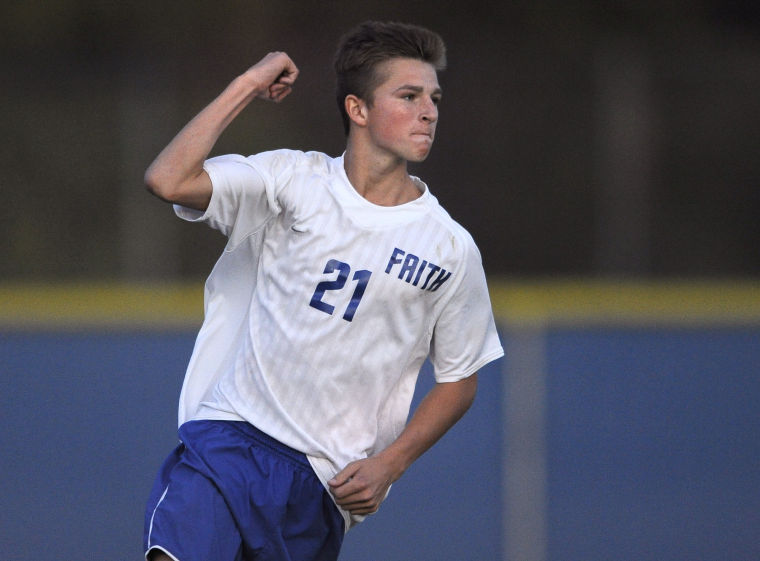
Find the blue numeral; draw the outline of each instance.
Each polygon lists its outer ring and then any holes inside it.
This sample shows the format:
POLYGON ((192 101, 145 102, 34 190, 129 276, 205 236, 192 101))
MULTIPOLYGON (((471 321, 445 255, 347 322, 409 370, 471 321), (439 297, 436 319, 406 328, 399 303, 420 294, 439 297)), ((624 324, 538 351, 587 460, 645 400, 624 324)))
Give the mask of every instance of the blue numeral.
POLYGON ((342 318, 348 321, 352 321, 361 300, 370 278, 371 272, 367 270, 359 270, 354 273, 353 280, 358 282, 350 302, 344 315, 342 318))
MULTIPOLYGON (((334 306, 327 303, 322 300, 326 291, 335 291, 343 289, 347 280, 351 269, 349 265, 343 262, 331 258, 327 263, 324 270, 324 274, 331 274, 338 270, 338 275, 335 280, 325 281, 318 283, 309 305, 332 316, 334 310, 334 306)), ((372 271, 360 270, 354 273, 352 280, 357 281, 357 285, 347 308, 342 318, 347 321, 352 321, 368 284, 372 271)))
POLYGON ((310 302, 311 306, 331 315, 334 310, 333 306, 322 301, 325 291, 332 290, 341 290, 345 284, 347 278, 350 271, 349 265, 339 261, 332 259, 327 262, 324 271, 325 274, 333 273, 338 268, 339 274, 336 280, 319 282, 310 302))

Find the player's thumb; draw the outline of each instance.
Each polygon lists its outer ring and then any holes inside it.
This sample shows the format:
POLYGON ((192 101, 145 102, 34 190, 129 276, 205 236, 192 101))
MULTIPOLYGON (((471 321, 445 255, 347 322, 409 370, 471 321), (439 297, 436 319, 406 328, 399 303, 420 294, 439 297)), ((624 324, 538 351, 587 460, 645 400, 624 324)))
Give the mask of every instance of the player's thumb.
POLYGON ((339 487, 349 481, 353 476, 357 468, 355 464, 353 463, 347 466, 341 471, 328 481, 328 485, 332 487, 339 487))

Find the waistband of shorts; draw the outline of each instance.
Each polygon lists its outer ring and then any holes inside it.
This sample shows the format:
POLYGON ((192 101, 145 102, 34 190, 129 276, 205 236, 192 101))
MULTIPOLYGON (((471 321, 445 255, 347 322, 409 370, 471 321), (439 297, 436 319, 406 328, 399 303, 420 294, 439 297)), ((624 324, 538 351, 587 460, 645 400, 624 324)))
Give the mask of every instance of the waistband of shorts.
POLYGON ((205 420, 201 421, 192 421, 216 424, 227 427, 230 429, 243 434, 246 438, 255 442, 259 445, 265 447, 282 458, 307 469, 312 472, 314 471, 305 454, 288 446, 259 429, 253 425, 245 421, 213 420, 205 420))

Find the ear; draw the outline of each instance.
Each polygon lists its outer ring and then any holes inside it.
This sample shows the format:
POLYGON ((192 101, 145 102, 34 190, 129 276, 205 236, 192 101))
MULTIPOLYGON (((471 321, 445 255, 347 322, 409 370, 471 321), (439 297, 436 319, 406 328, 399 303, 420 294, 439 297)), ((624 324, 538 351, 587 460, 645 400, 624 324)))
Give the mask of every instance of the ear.
POLYGON ((350 120, 357 125, 361 127, 366 126, 367 120, 367 103, 352 93, 345 97, 344 104, 345 110, 350 120))

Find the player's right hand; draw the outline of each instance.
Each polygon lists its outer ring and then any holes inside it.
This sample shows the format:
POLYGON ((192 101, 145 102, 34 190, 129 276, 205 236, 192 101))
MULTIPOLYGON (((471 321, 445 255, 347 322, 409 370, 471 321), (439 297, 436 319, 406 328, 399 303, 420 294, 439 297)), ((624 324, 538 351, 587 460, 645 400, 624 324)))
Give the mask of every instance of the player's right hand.
POLYGON ((244 77, 250 82, 257 93, 256 97, 272 101, 279 102, 291 93, 293 85, 300 72, 292 60, 286 53, 277 51, 269 53, 257 63, 245 72, 244 77))

